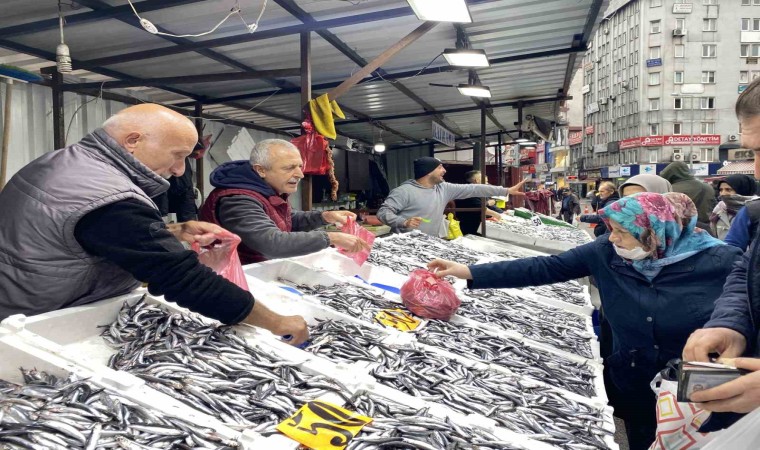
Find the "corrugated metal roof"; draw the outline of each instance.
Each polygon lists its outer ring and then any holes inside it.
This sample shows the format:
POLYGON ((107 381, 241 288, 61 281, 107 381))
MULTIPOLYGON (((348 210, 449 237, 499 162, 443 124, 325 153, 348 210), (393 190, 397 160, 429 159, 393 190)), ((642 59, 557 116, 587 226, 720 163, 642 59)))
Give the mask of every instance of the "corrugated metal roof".
MULTIPOLYGON (((469 0, 473 23, 461 26, 473 48, 485 48, 491 60, 568 49, 590 20, 593 24, 599 17, 588 17, 602 0, 469 0)), ((428 73, 400 80, 376 80, 356 86, 338 101, 372 120, 368 123, 338 124, 340 130, 370 142, 378 137, 380 127, 387 127, 399 133, 383 132, 383 139, 389 143, 429 139, 433 115, 420 115, 398 119, 388 118, 400 114, 423 114, 427 105, 437 110, 476 107, 472 99, 461 96, 455 88, 429 86, 433 83, 454 85, 468 82, 466 69, 440 73, 428 73)), ((339 19, 342 23, 328 30, 360 57, 369 62, 421 24, 404 0, 365 0, 351 1, 299 0, 293 3, 319 21, 339 19), (373 21, 351 24, 359 16, 392 11, 391 18, 379 16, 373 21)), ((178 84, 171 87, 202 99, 210 99, 260 93, 259 97, 239 100, 234 104, 208 104, 204 109, 212 114, 255 122, 262 127, 296 129, 301 110, 300 94, 278 94, 267 97, 277 85, 290 89, 299 87, 298 77, 276 79, 257 79, 208 83, 178 84)), ((553 56, 507 61, 476 71, 481 81, 492 90, 491 104, 556 96, 568 77, 568 53, 553 56)), ((174 43, 123 22, 135 18, 129 14, 81 23, 74 20, 63 28, 73 59, 82 61, 149 50, 176 47, 174 43)), ((245 22, 253 23, 263 3, 259 0, 197 1, 142 13, 158 26, 178 34, 200 33, 211 28, 238 2, 245 22)), ((256 70, 294 68, 300 65, 298 33, 261 40, 255 32, 250 41, 211 48, 212 52, 256 70)), ((108 65, 104 69, 140 78, 197 75, 240 71, 240 67, 231 67, 194 51, 108 65)), ((450 23, 441 23, 383 65, 384 73, 415 72, 425 67, 448 67, 439 53, 456 45, 458 31, 450 23)), ((52 64, 43 57, 54 52, 59 40, 57 29, 37 29, 30 26, 27 32, 0 39, 0 61, 34 71, 52 64), (19 54, 17 44, 33 48, 29 54, 19 54)), ((360 69, 359 65, 313 31, 311 52, 312 84, 339 83, 360 69)), ((56 2, 6 0, 3 4, 4 15, 0 19, 0 36, 4 28, 56 18, 56 2)), ((270 0, 256 33, 291 27, 291 32, 302 22, 278 4, 285 0, 270 0)), ((437 116, 455 132, 466 136, 480 134, 480 111, 476 110, 447 113, 437 116)), ((177 104, 189 100, 185 96, 156 87, 134 87, 116 92, 177 104)), ((222 38, 248 35, 240 18, 234 15, 212 35, 188 39, 195 42, 210 42, 222 38)), ((93 70, 78 70, 66 77, 67 82, 100 82, 112 78, 93 70)), ((517 111, 510 106, 493 108, 492 115, 509 130, 517 119, 517 111)), ((554 120, 555 102, 527 105, 523 112, 554 120)), ((126 0, 85 0, 81 1, 99 9, 128 5, 126 0)), ((90 12, 88 7, 66 10, 66 16, 90 12)), ((499 131, 495 123, 487 120, 487 132, 499 131)), ((582 58, 576 58, 570 73, 579 67, 582 58)))

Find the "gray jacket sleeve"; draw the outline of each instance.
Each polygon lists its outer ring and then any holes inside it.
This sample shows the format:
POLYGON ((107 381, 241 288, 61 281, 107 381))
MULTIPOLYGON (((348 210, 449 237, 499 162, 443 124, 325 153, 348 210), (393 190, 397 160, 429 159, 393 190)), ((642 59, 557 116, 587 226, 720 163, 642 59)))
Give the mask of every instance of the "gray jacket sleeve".
POLYGON ((446 193, 447 201, 477 197, 504 196, 508 194, 507 188, 496 186, 480 184, 462 184, 444 183, 444 188, 446 193))
POLYGON ((292 231, 311 231, 328 224, 323 220, 321 211, 294 211, 291 213, 292 225, 292 231))
POLYGON ((403 232, 410 230, 406 228, 403 225, 407 218, 399 215, 399 214, 408 207, 409 200, 403 189, 395 188, 389 195, 379 209, 377 213, 378 219, 383 223, 391 227, 393 232, 403 232))
POLYGON ((323 231, 295 232, 282 232, 266 213, 263 205, 254 199, 246 196, 231 196, 220 199, 218 216, 222 227, 240 236, 244 244, 251 249, 260 253, 269 259, 283 258, 303 255, 316 252, 329 246, 329 239, 327 233, 323 231))

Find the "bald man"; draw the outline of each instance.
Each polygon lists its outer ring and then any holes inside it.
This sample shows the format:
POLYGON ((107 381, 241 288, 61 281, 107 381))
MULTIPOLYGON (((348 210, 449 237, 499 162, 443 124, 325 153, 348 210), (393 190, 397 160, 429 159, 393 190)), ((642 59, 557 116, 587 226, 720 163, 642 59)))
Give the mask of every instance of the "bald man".
POLYGON ((13 314, 31 315, 84 304, 130 292, 142 282, 147 282, 149 291, 189 309, 227 324, 243 322, 267 329, 278 335, 291 335, 293 344, 302 343, 308 336, 306 324, 300 316, 279 316, 254 299, 252 295, 219 276, 200 263, 195 253, 184 248, 180 241, 210 243, 222 229, 216 225, 193 221, 166 227, 152 198, 168 190, 168 177, 183 175, 186 156, 190 154, 198 138, 192 122, 180 114, 158 105, 144 104, 125 109, 107 120, 103 126, 76 143, 38 158, 20 170, 0 193, 0 290, 0 320, 13 314))

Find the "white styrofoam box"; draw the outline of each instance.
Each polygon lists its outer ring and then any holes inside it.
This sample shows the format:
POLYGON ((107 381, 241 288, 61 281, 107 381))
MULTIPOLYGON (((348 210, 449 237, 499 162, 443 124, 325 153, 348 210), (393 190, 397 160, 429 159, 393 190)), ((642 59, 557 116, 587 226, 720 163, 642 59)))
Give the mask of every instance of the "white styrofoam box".
POLYGON ((79 379, 86 379, 98 386, 102 387, 133 403, 165 415, 182 418, 199 426, 213 429, 226 439, 238 440, 244 449, 252 450, 260 447, 263 437, 249 429, 242 433, 228 427, 216 419, 192 408, 165 394, 148 387, 143 380, 128 373, 115 371, 105 366, 86 362, 85 358, 73 359, 57 352, 65 348, 23 329, 14 329, 18 324, 18 320, 9 327, 0 324, 0 353, 2 360, 0 367, 0 379, 18 384, 25 384, 19 368, 34 369, 62 378, 72 374, 79 379))
POLYGON ((586 304, 582 306, 544 296, 529 289, 513 289, 509 288, 505 289, 501 289, 513 295, 519 296, 524 298, 528 298, 534 301, 559 308, 569 312, 583 316, 589 317, 593 314, 594 308, 591 302, 591 298, 587 286, 581 286, 584 289, 583 294, 586 304))
POLYGON ((328 248, 317 252, 297 257, 289 258, 288 259, 299 263, 307 267, 317 270, 324 270, 343 275, 350 276, 357 275, 360 271, 360 266, 350 258, 342 254, 336 248, 328 248))

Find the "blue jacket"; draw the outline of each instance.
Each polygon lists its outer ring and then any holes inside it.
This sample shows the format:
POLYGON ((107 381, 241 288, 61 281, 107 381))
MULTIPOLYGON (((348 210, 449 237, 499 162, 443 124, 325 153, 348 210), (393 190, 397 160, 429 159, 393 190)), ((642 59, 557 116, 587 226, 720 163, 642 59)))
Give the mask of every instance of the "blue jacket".
POLYGON ((617 388, 622 394, 641 395, 650 394, 649 383, 658 371, 662 370, 670 359, 679 358, 689 335, 708 320, 734 262, 742 255, 739 249, 726 245, 712 247, 684 260, 665 267, 651 283, 628 263, 616 254, 607 234, 592 242, 555 256, 527 258, 518 260, 471 266, 472 280, 468 283, 471 288, 505 288, 549 284, 593 275, 599 290, 603 308, 612 329, 613 346, 611 355, 605 362, 605 367, 617 388))

